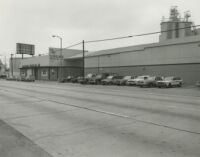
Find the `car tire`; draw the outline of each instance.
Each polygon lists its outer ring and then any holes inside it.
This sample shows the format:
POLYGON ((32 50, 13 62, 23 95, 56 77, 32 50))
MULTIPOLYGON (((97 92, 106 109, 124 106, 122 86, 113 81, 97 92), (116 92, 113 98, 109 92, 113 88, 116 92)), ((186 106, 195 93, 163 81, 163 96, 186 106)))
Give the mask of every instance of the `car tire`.
POLYGON ((181 87, 182 85, 182 83, 180 83, 179 82, 178 87, 181 87))

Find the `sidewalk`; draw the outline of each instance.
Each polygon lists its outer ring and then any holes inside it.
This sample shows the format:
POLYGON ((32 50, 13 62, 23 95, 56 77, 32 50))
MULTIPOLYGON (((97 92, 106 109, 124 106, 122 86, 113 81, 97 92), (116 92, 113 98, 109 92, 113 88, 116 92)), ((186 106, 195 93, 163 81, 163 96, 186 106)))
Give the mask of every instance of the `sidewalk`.
POLYGON ((1 120, 0 121, 0 157, 52 157, 51 155, 46 152, 37 145, 23 135, 7 124, 1 120))

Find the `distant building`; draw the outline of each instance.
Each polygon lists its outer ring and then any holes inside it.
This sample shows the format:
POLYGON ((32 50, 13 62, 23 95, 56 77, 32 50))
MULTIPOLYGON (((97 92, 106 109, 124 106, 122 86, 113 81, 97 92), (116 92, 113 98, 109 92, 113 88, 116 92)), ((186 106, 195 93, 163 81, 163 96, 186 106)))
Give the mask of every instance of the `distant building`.
POLYGON ((48 55, 41 56, 41 55, 23 59, 20 66, 21 72, 21 76, 27 77, 28 76, 32 75, 34 76, 36 80, 59 80, 57 79, 61 77, 61 78, 66 77, 69 75, 78 76, 83 73, 83 65, 82 67, 83 62, 82 58, 72 62, 68 61, 67 63, 66 59, 74 55, 81 54, 82 54, 82 50, 66 49, 62 49, 62 58, 60 55, 60 49, 56 48, 49 48, 49 52, 48 55))
POLYGON ((1 60, 0 61, 0 76, 5 75, 6 75, 6 65, 3 64, 1 60))
POLYGON ((9 62, 9 68, 10 66, 9 70, 10 68, 9 72, 9 76, 19 77, 20 75, 20 68, 22 60, 22 58, 14 57, 11 59, 10 57, 9 62))

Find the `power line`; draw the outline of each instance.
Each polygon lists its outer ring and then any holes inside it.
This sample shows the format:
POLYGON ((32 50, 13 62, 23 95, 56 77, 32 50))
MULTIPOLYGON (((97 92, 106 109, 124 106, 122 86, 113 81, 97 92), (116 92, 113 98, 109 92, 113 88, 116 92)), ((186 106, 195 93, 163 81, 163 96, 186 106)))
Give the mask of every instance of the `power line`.
POLYGON ((119 39, 130 38, 134 36, 124 36, 122 37, 110 38, 106 39, 94 40, 89 41, 85 41, 85 43, 99 42, 111 40, 118 40, 119 39))
POLYGON ((189 28, 193 28, 191 27, 195 28, 200 26, 200 25, 192 25, 194 26, 189 26, 175 29, 171 29, 163 31, 152 32, 150 33, 138 34, 126 36, 121 37, 109 38, 105 39, 93 40, 89 41, 85 41, 85 43, 89 43, 100 42, 104 41, 117 40, 121 39, 134 37, 143 36, 151 35, 158 34, 162 33, 167 32, 178 30, 186 29, 189 28))
MULTIPOLYGON (((177 30, 181 30, 185 29, 192 28, 200 27, 200 25, 191 25, 193 26, 189 26, 175 29, 171 29, 163 31, 152 32, 148 33, 138 34, 133 35, 125 36, 110 38, 101 39, 93 40, 85 41, 85 43, 90 43, 101 42, 105 41, 118 40, 128 38, 143 36, 158 34, 162 33, 169 32, 177 30)), ((77 43, 64 48, 65 49, 66 49, 77 46, 78 45, 82 44, 82 42, 79 42, 77 43)), ((60 50, 55 50, 58 51, 60 50)))
POLYGON ((83 43, 81 42, 74 44, 64 48, 65 49, 66 49, 79 45, 83 43))
MULTIPOLYGON (((78 45, 82 44, 82 42, 80 42, 75 44, 62 48, 65 49, 70 49, 68 48, 74 47, 78 45)), ((58 50, 54 50, 54 52, 59 52, 60 50, 59 48, 58 50)))

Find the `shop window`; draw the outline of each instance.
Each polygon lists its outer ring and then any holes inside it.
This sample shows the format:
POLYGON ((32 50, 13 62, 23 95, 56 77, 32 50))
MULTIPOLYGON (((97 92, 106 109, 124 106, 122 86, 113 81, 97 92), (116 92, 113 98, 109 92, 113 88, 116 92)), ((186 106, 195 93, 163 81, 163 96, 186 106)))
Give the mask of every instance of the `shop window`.
POLYGON ((42 76, 47 76, 47 70, 45 69, 46 70, 42 70, 42 76))
POLYGON ((21 72, 22 77, 23 76, 25 76, 25 71, 23 69, 21 72))
POLYGON ((55 75, 55 69, 51 69, 52 76, 53 75, 55 75))

